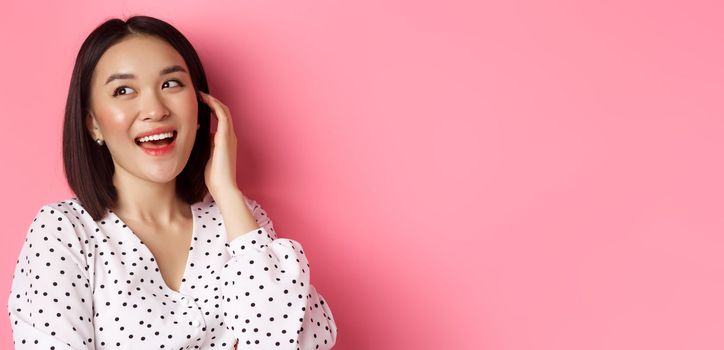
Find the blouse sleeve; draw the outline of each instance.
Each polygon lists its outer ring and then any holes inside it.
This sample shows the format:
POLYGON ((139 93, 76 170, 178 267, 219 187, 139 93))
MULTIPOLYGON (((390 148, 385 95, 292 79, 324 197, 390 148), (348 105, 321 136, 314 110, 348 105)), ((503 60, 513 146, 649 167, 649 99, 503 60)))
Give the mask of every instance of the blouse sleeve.
POLYGON ((240 236, 227 243, 226 247, 231 257, 222 271, 223 314, 226 327, 237 335, 240 349, 331 349, 336 342, 337 328, 328 303, 310 282, 310 266, 300 243, 286 238, 277 239, 271 220, 261 206, 255 200, 250 200, 250 207, 259 227, 240 236))
POLYGON ((7 306, 11 325, 15 349, 94 349, 94 331, 92 323, 92 294, 87 271, 88 267, 80 239, 75 232, 74 225, 61 211, 46 205, 40 209, 30 226, 16 263, 7 306))

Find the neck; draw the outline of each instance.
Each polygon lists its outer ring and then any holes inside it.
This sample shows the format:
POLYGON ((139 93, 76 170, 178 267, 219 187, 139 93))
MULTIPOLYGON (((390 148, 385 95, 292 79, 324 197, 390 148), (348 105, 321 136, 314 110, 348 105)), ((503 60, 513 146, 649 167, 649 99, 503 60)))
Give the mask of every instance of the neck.
POLYGON ((113 211, 125 221, 143 222, 152 225, 169 226, 191 217, 191 207, 176 195, 176 178, 166 183, 158 183, 145 180, 131 175, 117 165, 113 180, 119 198, 113 211))

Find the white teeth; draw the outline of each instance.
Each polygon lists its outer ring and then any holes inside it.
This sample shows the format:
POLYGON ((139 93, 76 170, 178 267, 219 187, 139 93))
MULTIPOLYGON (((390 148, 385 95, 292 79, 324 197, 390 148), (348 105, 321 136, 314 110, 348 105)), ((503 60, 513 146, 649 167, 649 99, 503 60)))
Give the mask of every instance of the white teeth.
POLYGON ((164 133, 153 135, 148 136, 138 139, 138 143, 139 141, 140 143, 150 141, 164 139, 173 137, 173 132, 168 132, 164 133))

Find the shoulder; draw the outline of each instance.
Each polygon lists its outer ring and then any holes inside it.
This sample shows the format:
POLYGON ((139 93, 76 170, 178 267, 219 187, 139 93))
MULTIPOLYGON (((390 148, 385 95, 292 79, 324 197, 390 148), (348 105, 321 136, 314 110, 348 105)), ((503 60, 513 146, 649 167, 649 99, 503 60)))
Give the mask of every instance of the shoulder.
POLYGON ((87 212, 77 197, 71 197, 65 199, 49 202, 42 204, 38 210, 37 215, 44 216, 52 215, 65 217, 74 221, 93 221, 92 217, 87 212))
POLYGON ((90 234, 92 229, 97 226, 94 220, 87 212, 76 197, 66 198, 66 199, 49 202, 40 205, 32 221, 29 234, 34 231, 52 232, 56 235, 73 236, 80 238, 84 238, 90 234))
POLYGON ((80 205, 77 199, 69 199, 50 202, 41 205, 31 223, 26 233, 24 243, 19 255, 29 261, 49 252, 60 256, 63 261, 67 257, 80 266, 87 272, 90 268, 85 254, 91 251, 94 222, 91 217, 80 205))
POLYGON ((70 197, 65 199, 48 202, 40 206, 40 209, 50 209, 62 212, 63 214, 78 215, 88 215, 80 202, 77 197, 70 197))
POLYGON ((73 198, 69 198, 45 203, 40 205, 36 213, 36 220, 42 220, 52 218, 66 218, 75 214, 80 210, 85 211, 74 196, 73 198))

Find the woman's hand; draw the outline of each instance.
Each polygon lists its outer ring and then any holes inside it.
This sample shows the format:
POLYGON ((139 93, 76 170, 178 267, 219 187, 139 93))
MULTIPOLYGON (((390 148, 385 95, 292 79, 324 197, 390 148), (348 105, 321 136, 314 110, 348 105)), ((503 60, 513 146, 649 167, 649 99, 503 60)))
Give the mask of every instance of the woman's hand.
POLYGON ((238 190, 236 179, 236 158, 237 142, 230 113, 228 107, 212 96, 199 91, 202 101, 210 107, 213 115, 217 118, 218 123, 216 132, 211 132, 211 156, 207 163, 204 174, 206 185, 212 197, 218 198, 227 191, 238 190))
POLYGON ((259 228, 254 217, 245 202, 244 196, 236 184, 236 150, 237 144, 230 113, 229 108, 213 97, 199 91, 203 102, 209 105, 218 122, 216 133, 211 133, 211 156, 207 163, 204 174, 207 187, 211 195, 216 202, 221 213, 227 232, 227 236, 230 241, 242 234, 259 228))

